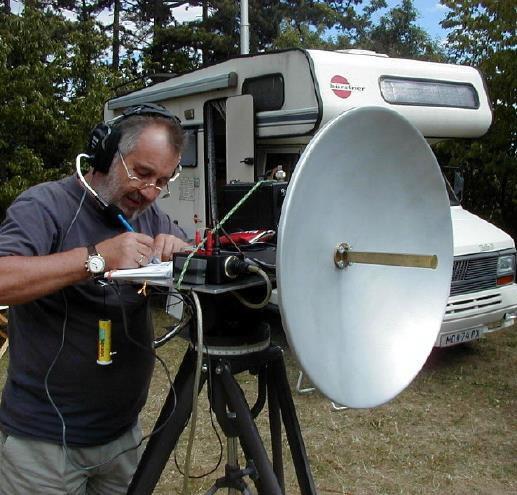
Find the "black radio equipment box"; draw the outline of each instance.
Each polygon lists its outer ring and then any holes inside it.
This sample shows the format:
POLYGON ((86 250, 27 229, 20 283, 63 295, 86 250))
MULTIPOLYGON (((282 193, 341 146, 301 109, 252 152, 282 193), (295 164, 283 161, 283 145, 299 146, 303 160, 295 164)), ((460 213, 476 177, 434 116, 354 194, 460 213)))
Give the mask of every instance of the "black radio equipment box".
MULTIPOLYGON (((272 230, 277 231, 283 202, 286 194, 288 182, 268 182, 263 184, 256 190, 252 194, 239 208, 225 224, 224 227, 227 232, 234 232, 246 230, 272 230)), ((255 184, 251 183, 236 182, 225 185, 222 189, 222 208, 219 215, 221 220, 228 211, 230 211, 255 184)))

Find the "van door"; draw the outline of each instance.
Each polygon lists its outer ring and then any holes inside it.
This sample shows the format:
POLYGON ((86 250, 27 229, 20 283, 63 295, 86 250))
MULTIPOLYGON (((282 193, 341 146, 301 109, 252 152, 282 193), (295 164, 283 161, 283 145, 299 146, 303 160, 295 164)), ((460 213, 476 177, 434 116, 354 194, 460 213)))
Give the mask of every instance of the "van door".
POLYGON ((227 183, 235 181, 253 183, 255 179, 255 124, 253 99, 252 95, 242 95, 228 98, 226 102, 226 179, 227 183))

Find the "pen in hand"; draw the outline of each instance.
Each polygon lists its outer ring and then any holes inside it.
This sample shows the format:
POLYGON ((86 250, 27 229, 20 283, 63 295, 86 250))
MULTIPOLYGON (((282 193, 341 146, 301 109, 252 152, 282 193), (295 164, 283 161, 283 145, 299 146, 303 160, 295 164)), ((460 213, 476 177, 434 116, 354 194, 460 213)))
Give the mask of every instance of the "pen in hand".
MULTIPOLYGON (((135 232, 135 230, 122 213, 117 213, 117 217, 119 221, 125 229, 129 232, 135 232)), ((155 255, 153 255, 149 260, 149 264, 157 264, 161 263, 161 260, 155 255)))

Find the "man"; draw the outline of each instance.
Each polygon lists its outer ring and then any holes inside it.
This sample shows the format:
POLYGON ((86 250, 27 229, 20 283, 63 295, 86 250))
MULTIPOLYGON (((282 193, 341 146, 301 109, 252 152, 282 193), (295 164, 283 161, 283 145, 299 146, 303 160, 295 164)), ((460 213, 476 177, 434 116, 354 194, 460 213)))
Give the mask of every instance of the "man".
POLYGON ((137 423, 138 415, 146 400, 154 362, 152 350, 152 330, 147 297, 138 293, 139 286, 130 285, 100 286, 92 275, 113 269, 142 267, 154 257, 165 260, 185 246, 182 231, 154 204, 161 191, 165 193, 180 161, 183 133, 178 123, 163 112, 156 113, 151 109, 150 114, 131 113, 115 125, 120 138, 104 172, 92 169, 85 177, 90 187, 104 200, 118 207, 130 221, 135 232, 111 222, 75 176, 30 188, 12 204, 0 229, 0 304, 9 305, 10 364, 0 408, 0 493, 12 495, 33 493, 52 494, 88 493, 103 494, 125 493, 138 462, 137 445, 141 438, 137 423), (96 363, 100 319, 112 321, 112 363, 105 365, 96 363))

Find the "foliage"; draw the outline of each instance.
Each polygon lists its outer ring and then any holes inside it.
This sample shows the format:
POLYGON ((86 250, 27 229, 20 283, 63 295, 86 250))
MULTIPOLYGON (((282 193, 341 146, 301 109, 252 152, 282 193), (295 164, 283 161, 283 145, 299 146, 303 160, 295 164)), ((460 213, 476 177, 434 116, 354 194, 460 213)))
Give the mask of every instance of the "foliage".
MULTIPOLYGON (((249 0, 249 17, 252 24, 250 35, 250 51, 254 53, 274 49, 281 49, 297 47, 306 48, 333 49, 353 46, 363 42, 371 44, 369 36, 373 33, 372 14, 386 6, 385 0, 319 0, 249 0)), ((164 23, 154 30, 154 37, 149 36, 149 25, 146 37, 149 44, 144 50, 144 72, 161 71, 179 73, 185 70, 191 70, 200 66, 216 63, 238 55, 240 51, 239 31, 240 13, 239 3, 232 0, 206 0, 201 2, 188 2, 192 4, 204 6, 204 14, 202 18, 180 25, 174 20, 164 23)), ((391 18, 391 11, 385 18, 391 18)), ((382 42, 376 44, 381 47, 382 42)))
MULTIPOLYGON (((121 68, 126 74, 131 69, 131 76, 159 73, 177 74, 234 57, 240 54, 240 8, 238 0, 139 0, 132 2, 117 0, 78 1, 74 0, 46 0, 56 9, 62 5, 74 12, 81 22, 88 19, 101 8, 106 8, 113 12, 113 21, 102 28, 106 33, 111 32, 112 44, 112 66, 114 70, 121 68), (202 7, 202 16, 192 21, 181 23, 175 19, 173 8, 180 6, 202 7)), ((355 47, 372 49, 393 55, 434 58, 440 57, 438 47, 421 28, 416 25, 417 13, 411 0, 402 0, 401 5, 388 11, 375 23, 373 15, 388 7, 385 0, 249 0, 249 17, 252 27, 250 31, 250 49, 252 53, 268 50, 298 47, 305 48, 337 49, 355 47)))
POLYGON ((500 2, 493 0, 466 0, 460 3, 450 0, 441 0, 450 10, 446 18, 442 23, 443 27, 451 29, 448 39, 448 46, 453 61, 478 67, 486 78, 493 108, 493 123, 488 133, 481 139, 471 142, 467 141, 445 144, 438 148, 439 154, 453 166, 460 167, 465 177, 466 194, 463 201, 467 208, 489 218, 517 238, 517 158, 516 153, 517 139, 517 37, 515 29, 517 22, 517 7, 514 2, 500 2))
MULTIPOLYGON (((174 18, 171 22, 160 25, 154 32, 154 37, 147 36, 149 44, 144 50, 144 71, 149 73, 159 71, 178 73, 219 62, 240 54, 239 44, 240 34, 239 30, 240 8, 239 3, 232 0, 205 0, 201 2, 188 2, 195 5, 203 4, 203 17, 180 25, 174 18)), ((250 47, 252 52, 260 51, 271 47, 271 40, 278 35, 281 19, 280 0, 249 0, 249 16, 253 21, 253 28, 250 34, 250 47)))
MULTIPOLYGON (((357 15, 354 6, 347 7, 342 1, 328 1, 316 2, 300 0, 289 0, 281 3, 281 18, 280 31, 273 41, 273 47, 279 49, 293 48, 334 49, 336 44, 328 33, 338 29, 342 31, 348 17, 357 15)), ((349 4, 359 4, 362 0, 345 3, 349 4)))
MULTIPOLYGON (((0 219, 6 206, 18 192, 31 184, 57 176, 70 170, 75 154, 83 149, 87 134, 93 123, 101 118, 103 103, 109 97, 141 87, 153 73, 181 73, 239 55, 240 2, 228 0, 30 0, 21 15, 10 14, 8 1, 0 12, 0 153, 3 165, 0 170, 0 219), (175 18, 173 9, 181 5, 202 8, 202 17, 182 23, 175 18), (99 12, 108 10, 113 14, 113 20, 102 24, 96 19, 99 12), (63 7, 74 17, 61 16, 63 7)), ((412 0, 402 0, 389 10, 386 0, 249 0, 250 46, 251 53, 295 47, 329 49, 362 48, 400 57, 444 60, 446 51, 452 62, 478 66, 485 75, 492 99, 494 122, 488 134, 482 140, 453 142, 438 145, 437 152, 442 162, 461 167, 466 181, 464 205, 517 235, 516 98, 517 89, 515 28, 517 17, 515 2, 499 2, 495 0, 440 0, 449 12, 442 25, 450 30, 447 45, 442 48, 418 24, 418 13, 412 0)))
POLYGON ((108 97, 107 87, 108 75, 99 59, 106 45, 91 22, 79 25, 54 14, 26 7, 22 15, 0 15, 0 153, 2 160, 0 191, 0 217, 3 217, 4 208, 16 195, 29 186, 67 172, 71 169, 73 157, 84 148, 88 131, 93 120, 100 120, 103 101, 108 97))
POLYGON ((355 48, 371 50, 397 57, 420 58, 428 60, 441 60, 444 56, 437 43, 421 28, 417 24, 418 13, 411 0, 402 0, 401 4, 385 12, 377 22, 373 19, 387 8, 386 0, 354 1, 338 1, 306 2, 300 1, 284 2, 281 33, 273 42, 274 48, 285 48, 292 47, 326 49, 340 49, 355 48))
POLYGON ((15 150, 7 163, 5 163, 0 173, 0 211, 4 212, 15 198, 23 191, 32 185, 57 178, 59 174, 57 169, 45 169, 42 160, 30 149, 25 146, 20 146, 15 150))
POLYGON ((369 49, 395 57, 410 58, 416 58, 439 61, 443 58, 443 54, 437 42, 433 41, 427 32, 416 24, 418 13, 413 4, 412 0, 402 0, 401 4, 393 8, 386 14, 381 17, 377 25, 366 24, 356 42, 363 48, 369 49))

